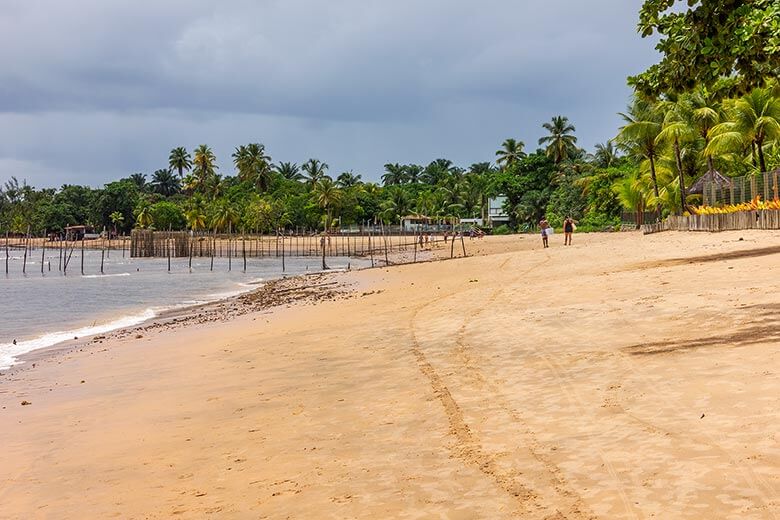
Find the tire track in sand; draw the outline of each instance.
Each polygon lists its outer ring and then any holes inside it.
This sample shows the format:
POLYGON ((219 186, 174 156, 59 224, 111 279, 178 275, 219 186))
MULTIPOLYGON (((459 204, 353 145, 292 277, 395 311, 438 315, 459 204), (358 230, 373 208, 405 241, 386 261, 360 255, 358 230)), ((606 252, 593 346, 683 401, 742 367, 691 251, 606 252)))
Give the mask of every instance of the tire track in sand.
MULTIPOLYGON (((503 469, 498 466, 495 456, 485 451, 479 438, 469 426, 459 405, 440 376, 424 354, 417 337, 415 322, 419 314, 425 309, 451 297, 467 292, 467 289, 452 292, 433 299, 417 307, 412 314, 409 324, 412 342, 411 350, 416 360, 419 369, 429 382, 434 394, 442 404, 448 421, 450 434, 455 438, 455 445, 450 448, 454 455, 465 463, 475 467, 492 480, 501 489, 514 498, 521 514, 539 513, 543 510, 550 511, 543 518, 562 518, 561 511, 549 508, 538 494, 520 481, 520 471, 503 469)), ((552 472, 548 465, 544 466, 556 482, 563 483, 558 477, 560 471, 557 467, 552 472)), ((505 260, 499 265, 499 269, 503 270, 511 258, 505 260)), ((519 277, 537 267, 519 273, 519 277)), ((577 518, 583 518, 578 513, 577 518)))

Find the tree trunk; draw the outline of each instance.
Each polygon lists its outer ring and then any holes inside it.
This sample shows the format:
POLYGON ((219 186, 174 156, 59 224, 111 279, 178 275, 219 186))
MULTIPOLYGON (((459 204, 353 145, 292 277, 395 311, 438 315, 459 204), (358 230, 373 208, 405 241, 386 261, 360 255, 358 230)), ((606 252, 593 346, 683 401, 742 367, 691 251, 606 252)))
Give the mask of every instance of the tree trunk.
POLYGON ((687 210, 686 197, 686 192, 684 178, 684 173, 682 164, 680 148, 678 139, 676 137, 674 143, 674 148, 675 156, 679 174, 680 195, 681 201, 681 216, 687 210))
POLYGON ((760 172, 763 173, 767 171, 765 161, 763 150, 763 139, 758 139, 760 140, 756 140, 755 145, 757 149, 760 169, 760 172))
POLYGON ((650 154, 649 156, 650 166, 651 179, 653 184, 654 193, 656 200, 656 204, 657 210, 659 214, 659 219, 661 212, 661 205, 658 185, 656 173, 655 162, 654 155, 650 154))

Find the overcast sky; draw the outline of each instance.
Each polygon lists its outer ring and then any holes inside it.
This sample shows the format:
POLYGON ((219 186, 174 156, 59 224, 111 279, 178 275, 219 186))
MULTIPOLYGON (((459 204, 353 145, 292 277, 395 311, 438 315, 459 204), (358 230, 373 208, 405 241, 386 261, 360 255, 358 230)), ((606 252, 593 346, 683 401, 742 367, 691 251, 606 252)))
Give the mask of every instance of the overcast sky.
POLYGON ((620 123, 617 114, 628 102, 627 76, 641 71, 657 59, 651 41, 641 39, 635 30, 641 0, 483 0, 479 2, 455 0, 1 0, 0 27, 0 183, 14 175, 38 187, 80 183, 96 186, 135 172, 149 173, 166 166, 170 148, 207 143, 216 151, 221 173, 233 173, 230 155, 236 145, 261 141, 274 159, 301 163, 311 156, 326 161, 333 175, 349 169, 377 181, 386 162, 423 163, 444 156, 463 166, 491 159, 505 137, 521 138, 532 151, 543 132, 541 124, 557 114, 568 116, 576 126, 580 145, 588 149, 614 136, 620 123))

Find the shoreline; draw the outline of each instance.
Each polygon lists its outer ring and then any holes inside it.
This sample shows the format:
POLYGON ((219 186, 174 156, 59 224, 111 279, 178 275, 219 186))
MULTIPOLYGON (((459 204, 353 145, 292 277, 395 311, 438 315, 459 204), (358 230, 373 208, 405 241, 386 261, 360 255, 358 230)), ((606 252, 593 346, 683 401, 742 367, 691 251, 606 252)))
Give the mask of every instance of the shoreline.
POLYGON ((9 519, 56 514, 57 518, 204 516, 309 518, 316 517, 558 518, 707 517, 772 518, 778 514, 780 405, 777 375, 780 365, 776 334, 780 233, 575 235, 572 248, 517 238, 487 240, 458 262, 424 262, 292 280, 246 297, 234 315, 225 307, 186 319, 79 349, 0 381, 0 433, 5 449, 0 478, 0 500, 9 519))
POLYGON ((280 286, 287 292, 295 288, 296 282, 349 271, 345 269, 338 269, 290 275, 251 283, 257 287, 248 288, 244 291, 211 301, 199 303, 178 305, 163 310, 158 314, 133 325, 117 327, 106 332, 77 337, 33 350, 14 357, 16 363, 7 368, 0 369, 0 384, 3 377, 13 377, 28 369, 36 368, 38 364, 59 356, 68 354, 111 341, 121 340, 135 335, 137 339, 145 333, 151 331, 171 330, 185 326, 214 321, 226 321, 249 312, 256 312, 295 301, 295 292, 289 292, 289 301, 280 301, 268 306, 251 309, 244 298, 256 293, 266 292, 269 285, 272 290, 280 286))

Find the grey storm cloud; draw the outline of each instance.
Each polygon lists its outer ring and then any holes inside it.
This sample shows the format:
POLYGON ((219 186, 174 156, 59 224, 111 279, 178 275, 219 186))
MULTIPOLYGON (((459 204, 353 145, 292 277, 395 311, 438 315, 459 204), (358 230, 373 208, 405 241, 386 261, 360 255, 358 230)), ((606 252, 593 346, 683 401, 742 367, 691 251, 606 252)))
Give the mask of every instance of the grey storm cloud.
POLYGON ((329 163, 334 173, 350 169, 376 180, 386 162, 426 162, 443 156, 463 165, 492 159, 494 151, 507 136, 523 139, 531 150, 542 133, 541 123, 558 114, 566 115, 576 124, 581 145, 590 147, 613 136, 619 123, 616 114, 629 100, 625 77, 642 70, 656 59, 651 43, 634 32, 640 0, 459 1, 427 0, 256 1, 158 0, 113 1, 99 0, 3 0, 0 17, 0 181, 14 175, 40 187, 79 182, 96 185, 136 171, 149 171, 165 166, 168 150, 178 145, 212 144, 224 172, 230 172, 229 154, 237 144, 262 141, 275 159, 299 162, 315 156, 329 163))

